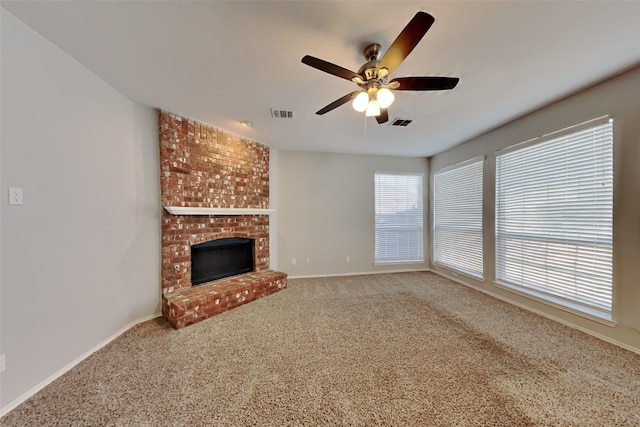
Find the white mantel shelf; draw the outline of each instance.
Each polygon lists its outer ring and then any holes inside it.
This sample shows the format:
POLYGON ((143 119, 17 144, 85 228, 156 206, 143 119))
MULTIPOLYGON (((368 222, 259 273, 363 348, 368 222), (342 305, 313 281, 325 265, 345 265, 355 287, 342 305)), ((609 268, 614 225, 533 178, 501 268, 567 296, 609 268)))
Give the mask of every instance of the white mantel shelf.
POLYGON ((262 209, 240 208, 219 208, 197 207, 188 207, 166 206, 164 207, 170 214, 177 215, 223 215, 227 216, 232 215, 268 215, 275 214, 276 210, 274 209, 262 209))

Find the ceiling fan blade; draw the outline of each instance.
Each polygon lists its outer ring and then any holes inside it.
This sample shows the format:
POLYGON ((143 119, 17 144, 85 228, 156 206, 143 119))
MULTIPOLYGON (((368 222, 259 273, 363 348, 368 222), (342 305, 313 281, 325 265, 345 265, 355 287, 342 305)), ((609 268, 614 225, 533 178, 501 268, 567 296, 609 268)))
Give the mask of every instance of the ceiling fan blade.
POLYGON ((446 90, 453 89, 459 83, 459 78, 449 77, 406 77, 394 79, 389 83, 398 82, 399 86, 393 90, 421 91, 446 90))
POLYGON ((435 20, 432 16, 425 12, 420 11, 416 14, 398 36, 389 48, 379 63, 378 69, 386 68, 390 74, 399 66, 419 42, 429 29, 435 20))
POLYGON ((377 124, 382 124, 388 121, 388 110, 386 109, 381 109, 381 111, 380 115, 376 116, 376 121, 379 123, 377 124))
POLYGON ((329 62, 323 60, 309 55, 307 55, 302 58, 301 62, 312 67, 324 72, 340 77, 347 80, 351 80, 356 77, 360 77, 357 73, 329 62))
POLYGON ((350 93, 329 104, 315 113, 318 115, 322 115, 344 104, 354 98, 361 91, 356 91, 351 93, 350 93))

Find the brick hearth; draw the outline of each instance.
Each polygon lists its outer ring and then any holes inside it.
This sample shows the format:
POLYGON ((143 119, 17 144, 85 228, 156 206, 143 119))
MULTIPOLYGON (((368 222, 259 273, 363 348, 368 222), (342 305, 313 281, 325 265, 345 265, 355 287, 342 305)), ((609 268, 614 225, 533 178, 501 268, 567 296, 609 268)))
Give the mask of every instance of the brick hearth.
MULTIPOLYGON (((285 288, 287 284, 286 274, 269 270, 269 216, 260 214, 240 215, 172 215, 163 209, 162 218, 162 278, 163 314, 175 328, 186 326, 285 288), (255 239, 254 258, 254 272, 191 287, 191 245, 225 237, 238 237, 255 239)), ((269 149, 264 145, 229 134, 215 128, 165 112, 160 112, 160 151, 162 206, 225 208, 269 209, 269 149)))
POLYGON ((287 283, 287 278, 286 274, 270 270, 262 272, 254 272, 240 275, 195 287, 188 288, 166 295, 163 299, 163 312, 171 324, 178 329, 232 309, 261 297, 269 295, 286 287, 287 283))

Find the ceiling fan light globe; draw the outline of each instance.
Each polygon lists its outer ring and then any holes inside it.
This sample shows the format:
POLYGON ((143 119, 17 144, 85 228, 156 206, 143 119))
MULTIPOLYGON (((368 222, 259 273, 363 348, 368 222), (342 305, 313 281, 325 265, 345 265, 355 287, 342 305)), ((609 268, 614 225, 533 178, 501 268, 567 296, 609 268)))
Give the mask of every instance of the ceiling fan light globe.
POLYGON ((367 108, 369 101, 369 97, 367 93, 363 91, 358 94, 354 99, 352 105, 354 109, 355 110, 359 112, 364 112, 367 108))
POLYGON ((382 88, 378 90, 377 95, 376 97, 379 104, 380 108, 387 108, 393 103, 394 99, 394 95, 391 90, 390 90, 386 88, 382 88))
POLYGON ((375 116, 379 116, 381 112, 380 107, 380 106, 377 100, 371 100, 373 101, 369 102, 367 106, 365 115, 368 117, 375 116))

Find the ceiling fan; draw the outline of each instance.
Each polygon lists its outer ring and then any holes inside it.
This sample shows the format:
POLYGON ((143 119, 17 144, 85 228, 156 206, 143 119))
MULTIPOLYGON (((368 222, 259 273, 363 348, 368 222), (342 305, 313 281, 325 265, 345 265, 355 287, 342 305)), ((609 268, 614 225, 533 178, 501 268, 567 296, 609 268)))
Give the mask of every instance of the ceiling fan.
POLYGON ((394 100, 393 90, 418 91, 448 90, 455 88, 460 78, 448 77, 401 77, 390 80, 390 76, 416 46, 429 29, 435 20, 430 14, 420 11, 411 20, 391 45, 382 58, 378 61, 381 46, 377 44, 368 45, 363 52, 367 62, 359 69, 357 73, 321 59, 308 55, 301 58, 303 63, 319 70, 356 83, 360 89, 344 96, 329 104, 315 113, 321 116, 353 99, 352 105, 356 111, 365 112, 366 116, 375 116, 378 123, 382 124, 388 121, 388 108, 394 100))

